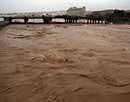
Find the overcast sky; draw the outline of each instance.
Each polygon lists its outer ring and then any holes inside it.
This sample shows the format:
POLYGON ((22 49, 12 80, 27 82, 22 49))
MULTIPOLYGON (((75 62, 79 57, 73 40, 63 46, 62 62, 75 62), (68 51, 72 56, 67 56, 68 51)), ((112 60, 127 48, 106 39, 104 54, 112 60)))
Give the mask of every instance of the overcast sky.
POLYGON ((86 6, 86 9, 89 10, 94 10, 111 9, 130 9, 130 0, 0 0, 0 13, 7 12, 22 12, 39 11, 50 11, 65 10, 70 7, 74 6, 79 7, 86 6))

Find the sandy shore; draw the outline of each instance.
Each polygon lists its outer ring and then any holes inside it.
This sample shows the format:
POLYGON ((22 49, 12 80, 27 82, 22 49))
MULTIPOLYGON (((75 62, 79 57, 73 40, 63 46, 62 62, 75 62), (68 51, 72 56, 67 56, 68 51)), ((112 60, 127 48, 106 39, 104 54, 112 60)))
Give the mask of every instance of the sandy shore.
POLYGON ((0 102, 130 102, 130 25, 10 25, 0 30, 0 102))

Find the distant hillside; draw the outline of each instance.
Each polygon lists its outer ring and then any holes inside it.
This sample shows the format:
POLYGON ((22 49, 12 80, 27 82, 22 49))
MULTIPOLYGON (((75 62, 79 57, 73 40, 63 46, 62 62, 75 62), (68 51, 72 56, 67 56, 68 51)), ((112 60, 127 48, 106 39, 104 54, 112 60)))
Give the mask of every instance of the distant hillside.
POLYGON ((108 10, 97 11, 93 11, 92 14, 92 15, 96 15, 105 16, 107 14, 108 15, 113 13, 115 11, 111 9, 108 10))
MULTIPOLYGON (((98 15, 102 16, 109 15, 113 14, 115 10, 111 9, 107 10, 98 11, 94 11, 93 10, 92 15, 98 15)), ((126 12, 130 12, 130 10, 123 10, 126 12)))
POLYGON ((125 11, 130 13, 130 10, 127 10, 125 11))

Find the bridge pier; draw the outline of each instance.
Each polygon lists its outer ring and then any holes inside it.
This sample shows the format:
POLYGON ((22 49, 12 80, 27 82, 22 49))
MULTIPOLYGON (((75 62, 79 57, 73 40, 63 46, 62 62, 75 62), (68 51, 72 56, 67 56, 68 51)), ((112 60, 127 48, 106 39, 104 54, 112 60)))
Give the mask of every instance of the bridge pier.
POLYGON ((4 21, 8 21, 8 19, 6 18, 4 18, 4 21))
POLYGON ((10 23, 11 25, 12 21, 12 18, 11 17, 9 18, 4 17, 4 21, 10 23))
POLYGON ((76 23, 76 20, 74 18, 74 23, 76 23))
POLYGON ((66 24, 68 22, 66 18, 65 21, 66 24))
POLYGON ((52 17, 45 16, 43 15, 42 17, 44 25, 45 24, 50 24, 52 21, 52 17))
POLYGON ((69 19, 69 23, 72 23, 72 19, 70 17, 69 19))
POLYGON ((52 19, 50 18, 44 18, 44 23, 46 24, 50 24, 52 21, 52 19))
POLYGON ((68 17, 64 17, 65 23, 77 23, 78 19, 79 18, 75 17, 67 16, 68 17))
POLYGON ((77 23, 78 19, 75 19, 75 23, 77 23))
POLYGON ((90 24, 92 24, 92 18, 90 21, 90 24))
POLYGON ((100 24, 100 20, 98 18, 97 23, 98 24, 100 24))
POLYGON ((68 23, 68 20, 66 16, 63 17, 65 21, 65 23, 68 23))
POLYGON ((27 24, 29 19, 28 17, 24 17, 23 20, 24 18, 24 23, 27 24))

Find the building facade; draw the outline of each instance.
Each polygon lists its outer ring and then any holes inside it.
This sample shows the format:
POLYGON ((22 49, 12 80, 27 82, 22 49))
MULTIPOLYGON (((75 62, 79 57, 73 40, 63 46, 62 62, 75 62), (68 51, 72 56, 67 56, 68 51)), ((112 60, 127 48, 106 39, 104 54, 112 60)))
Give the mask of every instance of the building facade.
POLYGON ((74 16, 85 16, 86 14, 86 8, 84 7, 80 8, 74 7, 70 8, 67 10, 67 15, 74 16))

